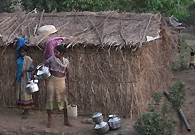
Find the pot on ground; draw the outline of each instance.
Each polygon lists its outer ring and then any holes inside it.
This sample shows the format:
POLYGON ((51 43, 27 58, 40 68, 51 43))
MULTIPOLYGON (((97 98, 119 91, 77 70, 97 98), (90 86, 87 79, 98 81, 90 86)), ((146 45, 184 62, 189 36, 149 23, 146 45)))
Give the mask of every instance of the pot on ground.
POLYGON ((117 115, 111 114, 113 115, 109 115, 108 126, 109 124, 110 129, 116 129, 121 127, 121 119, 116 116, 117 115))
POLYGON ((97 112, 93 114, 92 119, 94 123, 98 124, 102 122, 103 121, 103 117, 102 113, 98 112, 97 112))
POLYGON ((95 130, 97 134, 101 134, 106 133, 109 129, 108 123, 103 121, 100 123, 95 125, 95 130))

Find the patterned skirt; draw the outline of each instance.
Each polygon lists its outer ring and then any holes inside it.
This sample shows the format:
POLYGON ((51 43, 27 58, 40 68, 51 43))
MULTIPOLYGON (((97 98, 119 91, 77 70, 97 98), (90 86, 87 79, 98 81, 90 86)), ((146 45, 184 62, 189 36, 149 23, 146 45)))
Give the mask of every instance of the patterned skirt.
POLYGON ((18 106, 24 109, 27 109, 35 107, 34 106, 33 99, 32 98, 32 94, 30 94, 26 93, 26 91, 21 89, 21 82, 16 82, 16 102, 18 106))

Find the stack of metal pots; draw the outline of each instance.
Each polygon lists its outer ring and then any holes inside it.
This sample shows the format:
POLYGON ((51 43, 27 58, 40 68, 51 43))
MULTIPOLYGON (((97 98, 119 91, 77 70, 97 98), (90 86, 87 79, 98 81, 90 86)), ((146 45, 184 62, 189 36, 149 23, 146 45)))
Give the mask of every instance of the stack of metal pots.
POLYGON ((118 115, 113 114, 109 115, 109 119, 108 122, 104 122, 103 120, 103 116, 102 113, 98 112, 97 112, 93 114, 92 119, 95 124, 95 131, 99 134, 101 134, 106 133, 109 129, 112 130, 117 129, 121 127, 121 119, 116 116, 118 115))
POLYGON ((105 133, 109 130, 109 126, 108 123, 103 121, 103 117, 102 113, 98 112, 97 112, 93 114, 92 119, 95 124, 95 132, 96 130, 97 134, 101 134, 105 133))

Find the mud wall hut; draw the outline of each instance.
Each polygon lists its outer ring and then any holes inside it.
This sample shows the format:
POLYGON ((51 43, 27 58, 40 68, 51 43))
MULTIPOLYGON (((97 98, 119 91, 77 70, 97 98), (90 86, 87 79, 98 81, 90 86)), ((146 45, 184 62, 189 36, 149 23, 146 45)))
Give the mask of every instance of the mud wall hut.
MULTIPOLYGON (((124 116, 133 117, 138 115, 146 108, 150 98, 154 92, 165 90, 170 84, 172 75, 170 70, 170 66, 172 49, 171 38, 168 32, 162 23, 162 18, 160 14, 153 14, 145 13, 141 14, 129 13, 105 12, 99 12, 95 13, 91 12, 50 13, 18 13, 0 13, 0 50, 1 54, 0 61, 0 106, 15 107, 15 87, 12 85, 16 75, 16 47, 11 43, 15 37, 21 37, 25 34, 30 40, 28 44, 29 48, 28 54, 32 57, 35 65, 43 61, 43 53, 46 39, 50 37, 58 37, 63 36, 68 37, 72 36, 74 37, 62 43, 67 47, 67 52, 65 56, 70 60, 71 70, 71 90, 75 97, 74 103, 78 105, 78 114, 90 115, 97 111, 107 114, 114 113, 124 116), (58 31, 53 34, 44 36, 36 34, 36 29, 44 25, 54 25, 58 31), (35 46, 36 42, 40 45, 35 46)), ((35 103, 37 109, 45 109, 46 81, 43 81, 39 83, 40 91, 34 94, 35 103)))

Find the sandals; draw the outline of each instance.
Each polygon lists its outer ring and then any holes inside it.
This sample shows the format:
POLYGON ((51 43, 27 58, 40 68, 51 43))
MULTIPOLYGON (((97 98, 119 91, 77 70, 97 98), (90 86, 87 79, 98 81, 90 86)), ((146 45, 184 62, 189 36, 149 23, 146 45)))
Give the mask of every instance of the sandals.
POLYGON ((22 115, 21 119, 27 119, 29 114, 29 111, 25 109, 22 111, 22 115))

